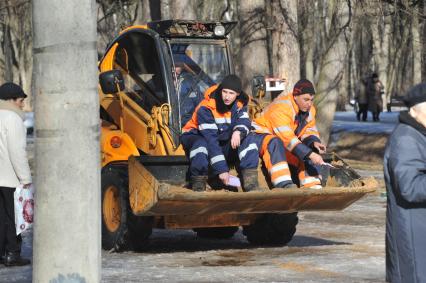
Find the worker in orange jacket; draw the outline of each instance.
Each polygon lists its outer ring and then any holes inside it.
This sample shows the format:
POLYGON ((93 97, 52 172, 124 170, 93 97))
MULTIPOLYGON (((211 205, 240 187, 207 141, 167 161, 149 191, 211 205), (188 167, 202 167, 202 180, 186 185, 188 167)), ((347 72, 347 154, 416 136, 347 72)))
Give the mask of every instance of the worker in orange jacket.
POLYGON ((320 167, 324 162, 320 154, 325 153, 327 147, 321 142, 316 125, 315 117, 316 111, 313 105, 313 100, 315 93, 313 85, 309 80, 301 79, 295 85, 292 92, 286 95, 281 95, 274 100, 252 124, 256 133, 273 135, 279 138, 283 143, 286 150, 286 158, 290 168, 297 173, 300 187, 314 189, 322 189, 321 183, 320 167))

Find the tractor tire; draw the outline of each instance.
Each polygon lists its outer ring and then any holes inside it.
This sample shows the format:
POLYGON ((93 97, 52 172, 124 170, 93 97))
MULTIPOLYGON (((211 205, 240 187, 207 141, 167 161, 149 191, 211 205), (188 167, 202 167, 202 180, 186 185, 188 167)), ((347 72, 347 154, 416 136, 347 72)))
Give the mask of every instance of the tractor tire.
POLYGON ((213 227, 209 228, 196 228, 192 230, 197 233, 197 237, 203 238, 214 239, 228 239, 232 237, 238 231, 239 227, 213 227))
POLYGON ((296 231, 296 227, 298 223, 298 218, 297 213, 291 213, 287 214, 266 214, 259 216, 253 224, 243 227, 243 233, 251 244, 257 245, 268 246, 281 246, 285 245, 290 242, 294 235, 296 231))
POLYGON ((154 222, 154 218, 152 217, 138 216, 134 215, 131 211, 129 211, 128 220, 127 222, 128 226, 128 234, 127 236, 128 248, 136 252, 140 252, 145 250, 148 246, 149 242, 149 238, 152 233, 152 229, 154 222))
POLYGON ((138 250, 141 245, 145 246, 148 239, 152 232, 152 224, 153 222, 151 217, 139 217, 134 215, 130 209, 128 187, 128 175, 126 166, 109 166, 102 170, 101 179, 102 201, 102 248, 106 250, 112 250, 118 252, 131 248, 137 247, 138 250))

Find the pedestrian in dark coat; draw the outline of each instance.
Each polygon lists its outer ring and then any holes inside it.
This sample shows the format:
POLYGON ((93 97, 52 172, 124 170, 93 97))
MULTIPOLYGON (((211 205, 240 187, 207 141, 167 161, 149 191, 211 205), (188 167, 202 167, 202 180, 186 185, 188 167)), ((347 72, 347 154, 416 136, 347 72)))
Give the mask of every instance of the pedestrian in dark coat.
POLYGON ((358 102, 357 120, 361 122, 361 117, 363 122, 367 120, 368 108, 368 100, 367 85, 368 79, 366 78, 360 81, 360 82, 356 87, 356 95, 355 97, 357 104, 358 102))
POLYGON ((386 247, 386 280, 395 283, 426 283, 426 82, 413 87, 407 94, 405 102, 410 111, 401 112, 399 118, 400 122, 390 137, 385 151, 384 162, 384 170, 387 193, 386 247))
POLYGON ((372 112, 373 120, 374 121, 376 122, 380 120, 379 117, 380 114, 383 110, 383 105, 382 94, 384 87, 382 83, 379 79, 377 74, 373 73, 370 79, 367 83, 366 87, 368 96, 368 110, 372 112))

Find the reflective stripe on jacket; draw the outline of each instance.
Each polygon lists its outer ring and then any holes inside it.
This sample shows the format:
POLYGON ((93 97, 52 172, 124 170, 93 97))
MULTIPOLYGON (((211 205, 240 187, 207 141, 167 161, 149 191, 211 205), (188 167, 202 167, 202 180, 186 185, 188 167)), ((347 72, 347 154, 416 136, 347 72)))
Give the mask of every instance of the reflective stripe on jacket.
POLYGON ((295 155, 301 160, 304 160, 312 151, 310 147, 314 141, 320 142, 319 133, 316 126, 315 116, 316 112, 314 105, 310 108, 309 112, 305 113, 300 112, 298 107, 293 97, 292 93, 286 95, 282 95, 276 98, 262 113, 259 117, 255 119, 252 125, 257 133, 267 133, 276 135, 282 140, 286 149, 295 155))

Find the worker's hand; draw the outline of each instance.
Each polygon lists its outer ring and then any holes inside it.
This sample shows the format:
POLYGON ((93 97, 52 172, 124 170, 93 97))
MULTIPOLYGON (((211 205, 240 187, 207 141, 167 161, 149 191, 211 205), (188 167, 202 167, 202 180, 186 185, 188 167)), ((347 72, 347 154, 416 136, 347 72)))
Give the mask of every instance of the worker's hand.
POLYGON ((231 146, 234 150, 235 149, 240 146, 241 138, 241 132, 237 130, 238 131, 234 131, 231 138, 231 146))
POLYGON ((226 185, 230 184, 229 183, 229 179, 230 177, 229 172, 225 172, 220 174, 218 175, 220 176, 218 176, 221 181, 226 185))
POLYGON ((313 152, 309 155, 309 159, 316 165, 322 165, 324 162, 321 156, 318 154, 314 152, 313 152))
POLYGON ((27 183, 29 184, 24 184, 23 187, 25 189, 29 189, 30 188, 32 183, 27 183))
POLYGON ((313 144, 314 148, 316 148, 318 150, 319 154, 324 154, 326 151, 326 146, 323 144, 319 142, 314 142, 313 144))

